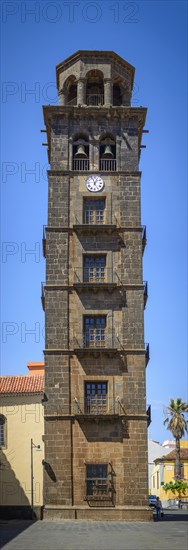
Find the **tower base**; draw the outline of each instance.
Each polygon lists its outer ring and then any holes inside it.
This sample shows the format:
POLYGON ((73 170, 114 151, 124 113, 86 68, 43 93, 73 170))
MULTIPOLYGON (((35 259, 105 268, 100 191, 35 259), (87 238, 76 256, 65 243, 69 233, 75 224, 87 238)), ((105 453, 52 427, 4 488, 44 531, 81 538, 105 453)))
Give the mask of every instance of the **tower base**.
POLYGON ((43 512, 43 519, 47 519, 51 520, 56 519, 85 520, 108 521, 153 521, 153 512, 150 507, 142 506, 118 506, 113 508, 101 507, 97 507, 75 506, 49 505, 45 505, 43 512))

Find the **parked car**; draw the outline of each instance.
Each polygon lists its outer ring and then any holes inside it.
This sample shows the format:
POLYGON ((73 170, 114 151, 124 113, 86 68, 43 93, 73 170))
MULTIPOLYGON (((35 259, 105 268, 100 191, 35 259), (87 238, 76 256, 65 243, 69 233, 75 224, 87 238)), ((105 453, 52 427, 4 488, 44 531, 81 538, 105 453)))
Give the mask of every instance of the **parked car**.
POLYGON ((156 495, 149 495, 149 506, 155 508, 156 508, 157 500, 157 499, 156 495))

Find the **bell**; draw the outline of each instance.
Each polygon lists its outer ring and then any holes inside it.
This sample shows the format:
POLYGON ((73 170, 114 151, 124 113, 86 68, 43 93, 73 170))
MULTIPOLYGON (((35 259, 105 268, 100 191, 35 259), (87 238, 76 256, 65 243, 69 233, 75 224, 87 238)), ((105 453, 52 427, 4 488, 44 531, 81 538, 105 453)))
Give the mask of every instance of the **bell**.
POLYGON ((112 153, 111 147, 110 145, 106 145, 104 150, 103 157, 104 158, 113 158, 114 156, 113 151, 112 153))
POLYGON ((77 150, 75 154, 75 157, 84 158, 82 157, 87 157, 87 155, 85 151, 85 147, 82 145, 78 145, 77 150))

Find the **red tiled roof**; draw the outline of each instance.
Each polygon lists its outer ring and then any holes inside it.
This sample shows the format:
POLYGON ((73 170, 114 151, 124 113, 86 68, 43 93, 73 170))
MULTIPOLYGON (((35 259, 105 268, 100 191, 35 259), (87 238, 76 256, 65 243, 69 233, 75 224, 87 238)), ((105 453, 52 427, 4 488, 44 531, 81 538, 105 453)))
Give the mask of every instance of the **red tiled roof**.
POLYGON ((4 376, 0 377, 0 394, 4 394, 8 395, 17 394, 40 393, 44 393, 44 375, 35 375, 31 376, 25 375, 27 376, 4 376))
MULTIPOLYGON (((180 448, 180 458, 188 459, 188 448, 180 448)), ((176 453, 175 449, 170 452, 170 453, 165 456, 165 459, 170 460, 174 460, 176 457, 176 453)))
MULTIPOLYGON (((176 458, 176 451, 175 449, 166 455, 164 455, 160 458, 158 458, 153 462, 162 461, 175 460, 176 458)), ((188 459, 188 448, 180 448, 180 458, 181 460, 185 460, 188 459)))

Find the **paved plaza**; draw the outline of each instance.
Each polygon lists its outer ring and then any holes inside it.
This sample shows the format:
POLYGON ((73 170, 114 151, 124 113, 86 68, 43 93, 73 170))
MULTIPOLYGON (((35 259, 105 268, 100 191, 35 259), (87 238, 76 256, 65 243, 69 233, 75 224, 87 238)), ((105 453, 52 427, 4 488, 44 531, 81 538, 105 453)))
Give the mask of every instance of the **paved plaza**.
POLYGON ((71 520, 46 521, 48 520, 34 522, 30 521, 19 521, 13 520, 9 522, 2 521, 0 525, 1 529, 1 549, 6 550, 110 550, 187 550, 188 544, 188 537, 187 516, 186 512, 182 510, 171 511, 167 510, 164 519, 148 523, 144 522, 71 521, 71 520))

